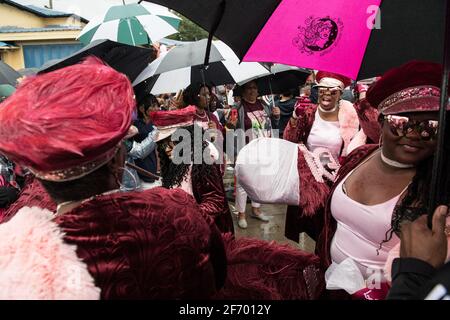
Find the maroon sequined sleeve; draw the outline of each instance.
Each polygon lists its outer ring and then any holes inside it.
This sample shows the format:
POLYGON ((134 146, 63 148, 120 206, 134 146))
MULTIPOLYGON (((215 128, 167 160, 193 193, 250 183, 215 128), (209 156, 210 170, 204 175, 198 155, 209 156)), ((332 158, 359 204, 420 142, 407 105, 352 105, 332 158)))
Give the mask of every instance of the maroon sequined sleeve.
POLYGON ((297 103, 295 109, 298 115, 298 117, 295 123, 295 126, 292 126, 290 119, 284 131, 283 139, 290 141, 294 143, 306 143, 307 137, 308 137, 315 119, 315 111, 317 110, 317 106, 313 105, 304 106, 297 103))

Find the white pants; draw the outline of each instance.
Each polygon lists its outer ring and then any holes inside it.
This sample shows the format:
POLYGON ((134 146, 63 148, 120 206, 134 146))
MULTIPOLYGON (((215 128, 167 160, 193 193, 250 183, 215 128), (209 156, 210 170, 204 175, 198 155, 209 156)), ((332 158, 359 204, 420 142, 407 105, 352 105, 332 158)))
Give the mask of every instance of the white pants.
MULTIPOLYGON (((241 185, 240 185, 238 181, 236 181, 236 188, 235 205, 236 211, 241 212, 239 213, 244 213, 246 212, 247 194, 241 185)), ((261 204, 252 201, 252 207, 256 208, 260 208, 261 204)))

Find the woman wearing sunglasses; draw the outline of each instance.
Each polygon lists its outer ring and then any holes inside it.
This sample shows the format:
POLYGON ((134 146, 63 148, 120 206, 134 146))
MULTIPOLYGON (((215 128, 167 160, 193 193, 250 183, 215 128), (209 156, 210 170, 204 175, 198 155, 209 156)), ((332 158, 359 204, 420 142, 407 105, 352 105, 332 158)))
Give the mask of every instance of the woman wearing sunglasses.
MULTIPOLYGON (((330 166, 349 154, 354 149, 366 143, 366 136, 360 128, 360 123, 354 106, 349 102, 341 99, 342 91, 352 83, 350 79, 338 74, 322 71, 317 73, 316 79, 319 95, 317 105, 306 106, 298 103, 292 116, 284 132, 283 139, 303 145, 308 151, 322 153, 319 155, 324 166, 330 166)), ((308 219, 304 221, 303 217, 315 215, 319 209, 312 204, 323 203, 328 195, 330 184, 322 184, 310 192, 303 192, 299 206, 289 206, 286 215, 285 235, 288 239, 298 242, 300 232, 307 232, 315 241, 318 235, 315 231, 320 229, 317 221, 308 219)), ((310 170, 307 166, 301 166, 300 169, 304 184, 309 184, 309 179, 304 177, 311 177, 310 170)))
MULTIPOLYGON (((398 233, 402 222, 415 219, 429 211, 428 204, 433 156, 436 150, 436 142, 438 126, 438 115, 442 70, 441 65, 425 62, 413 61, 386 73, 367 93, 367 101, 379 110, 382 129, 380 145, 366 145, 359 148, 349 155, 340 169, 325 207, 325 215, 320 215, 319 234, 316 249, 325 268, 338 266, 349 259, 359 270, 366 281, 377 278, 374 288, 364 289, 355 293, 360 298, 384 298, 388 290, 387 280, 382 273, 390 253, 399 243, 398 233)), ((445 167, 442 173, 448 190, 449 167, 445 167)), ((440 195, 442 202, 449 203, 449 192, 440 195)), ((332 277, 333 273, 330 269, 328 276, 332 277)))

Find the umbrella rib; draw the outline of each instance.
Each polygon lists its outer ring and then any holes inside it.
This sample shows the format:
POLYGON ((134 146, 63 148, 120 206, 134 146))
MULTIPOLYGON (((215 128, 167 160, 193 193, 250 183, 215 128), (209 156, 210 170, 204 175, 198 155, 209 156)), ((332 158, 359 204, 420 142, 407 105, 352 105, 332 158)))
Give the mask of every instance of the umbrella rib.
POLYGON ((130 19, 127 19, 127 21, 130 31, 132 41, 134 46, 136 45, 135 39, 134 38, 133 31, 131 26, 131 22, 130 19))

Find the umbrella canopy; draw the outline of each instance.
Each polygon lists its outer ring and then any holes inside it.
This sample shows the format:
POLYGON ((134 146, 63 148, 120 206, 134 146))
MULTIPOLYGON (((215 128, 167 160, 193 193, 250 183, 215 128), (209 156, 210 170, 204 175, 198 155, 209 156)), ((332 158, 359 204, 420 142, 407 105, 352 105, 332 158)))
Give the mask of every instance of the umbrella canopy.
POLYGON ((342 6, 342 0, 245 0, 205 0, 189 1, 167 0, 148 0, 176 10, 211 33, 218 16, 220 21, 214 35, 230 46, 240 59, 247 61, 257 61, 276 62, 313 69, 330 71, 346 75, 353 79, 363 79, 381 75, 386 71, 414 59, 427 60, 442 63, 445 26, 445 0, 392 0, 382 1, 348 0, 342 6), (381 3, 380 29, 369 30, 376 13, 376 5, 381 3))
POLYGON ((379 5, 381 0, 347 0, 344 7, 341 0, 249 0, 245 1, 233 0, 199 0, 186 3, 175 0, 149 0, 174 9, 193 21, 229 45, 242 61, 275 62, 307 68, 332 71, 356 78, 370 34, 370 30, 367 26, 368 15, 366 10, 373 5, 379 5))
POLYGON ((194 0, 189 1, 171 0, 149 0, 148 2, 156 3, 170 8, 180 13, 194 22, 204 29, 209 32, 213 31, 215 25, 218 17, 222 16, 221 20, 214 34, 215 36, 226 43, 237 55, 240 59, 244 56, 253 40, 257 37, 259 31, 264 25, 282 0, 194 0))
POLYGON ((357 79, 364 79, 383 75, 387 70, 401 65, 412 60, 424 60, 439 63, 443 62, 444 53, 446 13, 446 0, 430 0, 426 1, 416 0, 384 0, 381 5, 380 28, 373 29, 357 79))
POLYGON ((39 73, 49 72, 75 64, 80 62, 85 58, 89 56, 95 56, 101 59, 117 71, 126 74, 131 81, 134 81, 136 78, 142 71, 154 58, 155 54, 153 50, 149 49, 132 46, 108 40, 97 40, 70 56, 53 64, 40 69, 39 73))
POLYGON ((16 86, 17 82, 17 79, 21 77, 21 75, 11 67, 7 64, 1 61, 0 62, 0 84, 10 84, 8 85, 16 86))
POLYGON ((18 70, 18 73, 22 76, 29 76, 34 75, 40 70, 37 68, 25 68, 18 70))
POLYGON ((130 5, 113 6, 102 16, 97 17, 91 20, 84 28, 78 37, 79 40, 85 44, 98 39, 107 39, 131 45, 139 45, 150 44, 159 40, 167 36, 178 32, 174 26, 179 26, 179 21, 176 16, 168 11, 162 15, 158 15, 158 12, 164 13, 160 6, 153 10, 156 14, 151 13, 153 6, 134 4, 128 4, 130 5))
POLYGON ((305 69, 300 68, 281 64, 275 64, 269 67, 270 74, 257 79, 256 80, 258 87, 259 95, 281 94, 291 90, 295 90, 295 92, 298 92, 300 86, 304 85, 307 79, 311 72, 305 69))
POLYGON ((258 63, 245 63, 239 64, 238 62, 226 60, 212 63, 204 69, 203 65, 178 69, 174 70, 154 76, 146 80, 146 88, 153 94, 173 93, 186 88, 191 83, 204 83, 212 86, 216 86, 224 84, 239 83, 244 83, 264 75, 269 75, 269 71, 258 63))
POLYGON ((145 81, 145 86, 152 94, 156 94, 176 92, 185 88, 191 83, 202 82, 214 86, 232 83, 243 83, 270 74, 266 68, 258 63, 239 63, 239 59, 229 47, 220 41, 213 41, 211 53, 213 62, 206 67, 203 64, 203 56, 207 41, 208 40, 204 39, 199 41, 190 43, 183 46, 177 47, 171 50, 165 55, 152 62, 139 76, 132 85, 137 86, 145 81))
POLYGON ((156 15, 163 19, 173 26, 174 28, 178 30, 180 26, 181 20, 182 19, 178 16, 169 11, 168 8, 154 3, 147 2, 140 3, 140 5, 144 7, 148 12, 154 15, 156 15))
POLYGON ((4 84, 0 85, 0 102, 1 102, 5 99, 10 96, 14 93, 16 89, 11 85, 7 84, 4 84))
MULTIPOLYGON (((174 70, 187 67, 202 65, 204 61, 204 54, 207 44, 207 40, 203 39, 195 42, 190 42, 176 47, 172 49, 165 54, 154 61, 139 75, 134 84, 137 84, 155 75, 174 70)), ((211 49, 210 57, 210 61, 213 62, 224 60, 231 57, 237 59, 236 55, 228 50, 224 50, 225 46, 222 45, 216 46, 217 42, 214 42, 211 49)))

